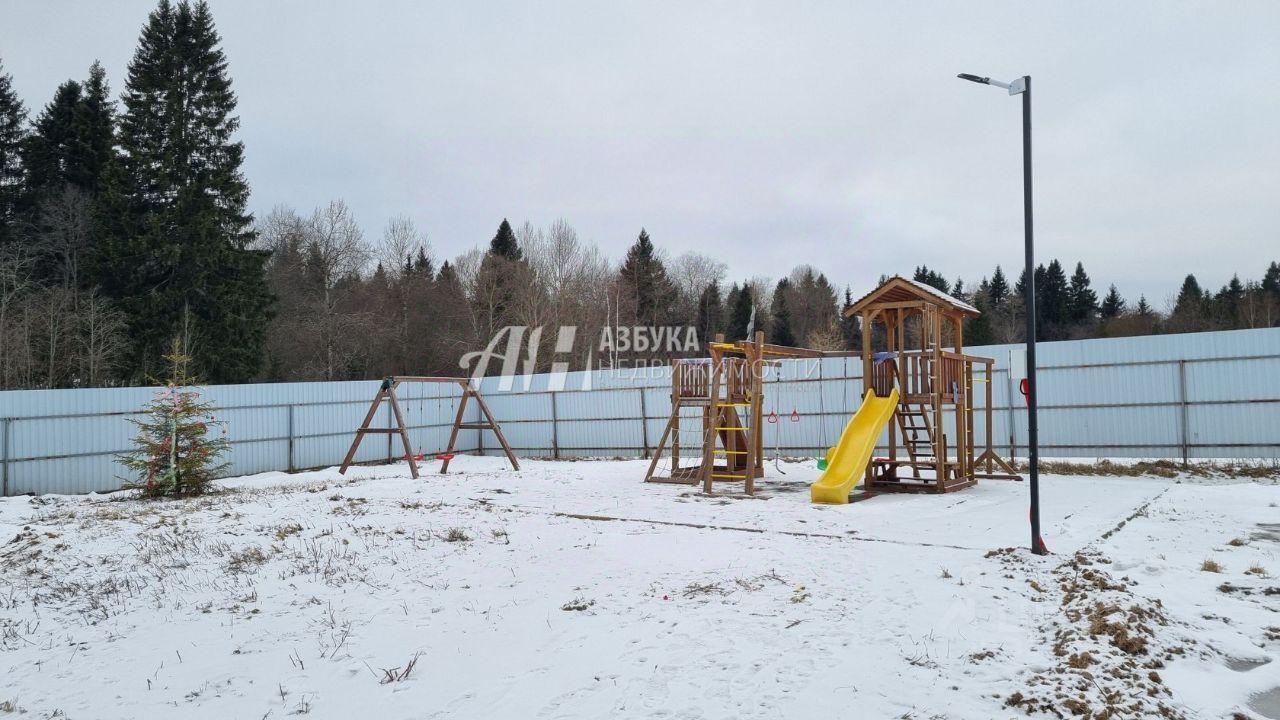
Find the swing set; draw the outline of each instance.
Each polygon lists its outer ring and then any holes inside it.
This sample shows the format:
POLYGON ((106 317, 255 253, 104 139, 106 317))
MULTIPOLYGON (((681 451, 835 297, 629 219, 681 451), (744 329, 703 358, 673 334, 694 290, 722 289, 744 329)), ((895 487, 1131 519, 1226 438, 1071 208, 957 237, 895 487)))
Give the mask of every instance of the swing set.
MULTIPOLYGON (((844 354, 764 343, 764 332, 756 332, 753 339, 726 343, 720 334, 708 346, 710 357, 675 361, 672 374, 671 412, 646 473, 645 482, 702 485, 703 491, 710 494, 716 481, 742 482, 745 494, 754 494, 755 479, 764 476, 765 452, 763 430, 765 423, 781 423, 775 406, 766 419, 764 412, 764 375, 782 359, 815 358, 844 354), (699 459, 694 465, 681 466, 682 454, 691 449, 699 459), (701 412, 684 412, 691 407, 701 412), (689 427, 695 419, 699 421, 695 427, 689 427)), ((800 422, 799 412, 793 408, 789 422, 800 422)), ((775 444, 775 465, 779 460, 780 445, 775 444)))
MULTIPOLYGON (((519 471, 519 464, 508 443, 499 424, 478 389, 473 387, 469 378, 409 376, 391 376, 384 379, 361 425, 356 431, 355 436, 340 468, 340 474, 344 474, 351 465, 364 437, 370 434, 399 435, 413 479, 419 478, 418 462, 426 457, 419 447, 418 454, 413 452, 401 405, 396 393, 396 388, 403 383, 456 384, 462 388, 462 392, 445 451, 433 457, 442 461, 440 474, 447 473, 450 462, 455 456, 456 441, 460 430, 493 431, 513 469, 519 471), (369 427, 384 402, 390 403, 394 427, 369 427), (464 422, 465 412, 468 402, 473 397, 484 419, 482 422, 470 423, 464 422)), ((425 396, 419 406, 425 408, 425 396)))

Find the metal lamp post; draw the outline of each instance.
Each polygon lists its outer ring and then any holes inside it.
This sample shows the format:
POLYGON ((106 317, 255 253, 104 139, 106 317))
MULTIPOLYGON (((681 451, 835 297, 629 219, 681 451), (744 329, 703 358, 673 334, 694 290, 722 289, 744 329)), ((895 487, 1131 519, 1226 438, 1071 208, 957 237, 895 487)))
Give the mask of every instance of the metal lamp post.
POLYGON ((1037 388, 1036 379, 1036 317, 1034 265, 1032 190, 1031 107, 1031 77, 1024 76, 1009 83, 1000 82, 987 77, 961 73, 958 78, 977 83, 994 86, 1007 90, 1009 95, 1022 95, 1022 103, 1025 251, 1025 281, 1024 285, 1026 326, 1027 385, 1029 466, 1031 543, 1032 553, 1047 554, 1040 531, 1038 460, 1037 388))

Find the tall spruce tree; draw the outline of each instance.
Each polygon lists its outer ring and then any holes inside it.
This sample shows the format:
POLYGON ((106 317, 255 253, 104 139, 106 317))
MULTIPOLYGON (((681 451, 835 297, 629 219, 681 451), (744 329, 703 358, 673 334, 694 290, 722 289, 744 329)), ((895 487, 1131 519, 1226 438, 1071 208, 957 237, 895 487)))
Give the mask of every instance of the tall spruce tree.
POLYGON ((989 298, 989 293, 981 289, 972 296, 972 302, 980 314, 976 317, 972 317, 965 321, 964 330, 964 339, 967 344, 973 346, 989 345, 994 343, 994 339, 989 298))
POLYGON ((98 197, 105 181, 114 141, 114 110, 102 66, 95 61, 84 84, 70 79, 60 85, 51 101, 36 118, 24 144, 23 156, 26 174, 24 219, 32 238, 43 238, 45 253, 37 269, 37 275, 49 280, 60 277, 64 283, 70 280, 85 288, 97 285, 96 260, 96 241, 102 234, 98 197), (72 236, 78 237, 74 251, 65 244, 72 236), (83 217, 83 230, 73 231, 70 224, 80 222, 83 217))
POLYGON ((515 234, 508 220, 504 218, 490 244, 490 253, 512 261, 519 261, 523 259, 523 252, 519 245, 515 234))
POLYGON ((80 145, 77 140, 76 125, 78 110, 82 101, 81 84, 69 79, 58 87, 53 98, 35 118, 30 134, 26 137, 23 150, 23 161, 26 173, 27 207, 34 208, 52 193, 61 192, 67 184, 79 185, 80 175, 78 156, 80 145))
POLYGON ((1082 263, 1078 262, 1071 278, 1067 293, 1067 314, 1069 322, 1077 326, 1086 326, 1094 320, 1098 310, 1098 302, 1096 293, 1090 287, 1091 281, 1084 269, 1082 263))
POLYGON ((209 6, 205 2, 172 4, 165 0, 149 16, 128 69, 119 128, 120 172, 112 176, 115 198, 107 205, 109 238, 100 251, 104 290, 130 318, 131 380, 142 380, 158 370, 172 337, 186 336, 198 372, 210 382, 237 382, 255 377, 262 363, 264 334, 272 300, 264 275, 266 253, 249 249, 254 236, 246 206, 250 188, 242 175, 243 145, 234 139, 240 121, 234 114, 236 100, 209 6))
POLYGON ((1237 274, 1233 274, 1231 279, 1217 294, 1214 299, 1217 324, 1226 329, 1237 328, 1241 326, 1241 308, 1245 295, 1245 289, 1237 274))
POLYGON ((990 281, 989 290, 989 302, 994 309, 1003 306, 1009 297, 1010 291, 1007 279, 1000 266, 998 264, 990 281))
POLYGON ((490 243, 489 251, 484 255, 477 275, 473 300, 481 320, 481 334, 491 338, 505 326, 523 324, 519 315, 519 295, 526 282, 530 281, 528 263, 508 220, 504 218, 490 243))
POLYGON ((26 109, 12 88, 12 77, 4 71, 4 65, 0 62, 0 247, 17 237, 17 224, 24 194, 24 173, 22 160, 25 131, 26 109))
POLYGON ((1206 329, 1208 322, 1208 300, 1194 274, 1188 274, 1184 280, 1177 297, 1170 318, 1170 328, 1175 331, 1189 332, 1206 329))
POLYGON ((1280 300, 1280 263, 1274 261, 1270 263, 1265 272, 1261 284, 1262 291, 1275 295, 1280 300))
POLYGON ((635 243, 630 247, 619 272, 619 277, 632 305, 636 322, 645 325, 658 326, 665 325, 673 320, 677 298, 677 288, 668 275, 665 267, 647 231, 642 229, 635 243))
POLYGON ((725 297, 722 307, 722 326, 721 330, 728 338, 732 325, 734 309, 739 305, 740 296, 745 290, 740 288, 735 281, 731 286, 725 297))
POLYGON ((846 286, 843 303, 840 312, 840 322, 841 332, 845 348, 850 349, 860 348, 860 339, 859 318, 854 314, 845 314, 853 304, 851 288, 846 286))
POLYGON ((778 283, 774 291, 770 309, 769 342, 780 345, 789 346, 796 346, 797 342, 791 328, 791 316, 788 306, 788 297, 790 293, 790 281, 786 278, 782 278, 778 283))
POLYGON ((1047 338, 1054 339, 1062 337, 1062 328, 1068 323, 1068 283, 1062 264, 1056 258, 1044 269, 1043 277, 1037 268, 1036 286, 1038 310, 1040 317, 1048 327, 1047 338))
POLYGON ((115 139, 115 105, 110 96, 110 90, 105 71, 99 62, 95 61, 90 68, 88 77, 82 85, 81 101, 76 111, 77 173, 72 180, 92 196, 97 196, 106 181, 108 165, 112 162, 115 139))
MULTIPOLYGON (((727 339, 731 341, 752 339, 747 336, 750 330, 754 306, 753 294, 749 285, 744 285, 737 293, 729 310, 730 315, 726 333, 727 339)), ((758 329, 759 323, 756 323, 758 329)))
POLYGON ((1101 318, 1105 320, 1111 320, 1121 315, 1125 309, 1125 303, 1114 284, 1112 284, 1100 305, 1099 312, 1101 318))
POLYGON ((699 298, 697 313, 697 330, 699 339, 703 344, 712 341, 716 334, 723 331, 723 308, 718 281, 713 281, 704 288, 699 298))

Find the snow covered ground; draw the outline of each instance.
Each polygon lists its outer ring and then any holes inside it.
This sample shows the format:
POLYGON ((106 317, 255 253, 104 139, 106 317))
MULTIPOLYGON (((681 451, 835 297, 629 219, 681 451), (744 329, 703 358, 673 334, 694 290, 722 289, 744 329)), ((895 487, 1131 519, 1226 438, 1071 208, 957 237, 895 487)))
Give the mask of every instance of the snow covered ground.
POLYGON ((1202 483, 1153 478, 1044 477, 1046 558, 1028 555, 1026 484, 993 480, 948 496, 883 496, 841 508, 809 505, 807 487, 818 473, 808 463, 772 468, 757 498, 700 495, 687 487, 643 484, 641 461, 537 462, 512 473, 499 458, 458 457, 449 475, 410 480, 405 466, 253 476, 225 482, 227 491, 195 500, 144 502, 115 496, 11 498, 0 503, 0 708, 32 717, 139 718, 385 717, 390 718, 998 718, 1044 711, 1095 717, 1280 718, 1280 580, 1280 486, 1264 483, 1202 483))

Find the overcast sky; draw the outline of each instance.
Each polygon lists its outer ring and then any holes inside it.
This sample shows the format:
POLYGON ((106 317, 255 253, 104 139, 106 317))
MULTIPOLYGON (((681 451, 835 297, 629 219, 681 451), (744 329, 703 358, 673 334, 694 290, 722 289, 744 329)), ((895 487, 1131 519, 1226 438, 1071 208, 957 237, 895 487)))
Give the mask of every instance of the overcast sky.
MULTIPOLYGON (((690 248, 726 260, 732 277, 779 276, 798 263, 811 263, 859 294, 881 274, 908 273, 921 262, 973 282, 999 262, 1015 270, 1022 264, 1020 102, 998 90, 956 80, 956 72, 1034 79, 1036 223, 1038 257, 1083 260, 1100 291, 1113 282, 1132 300, 1141 292, 1162 308, 1188 270, 1215 289, 1236 272, 1254 279, 1280 254, 1280 2, 981 3, 401 2, 211 2, 237 90, 253 209, 259 216, 281 203, 306 211, 333 198, 345 198, 370 237, 393 215, 406 214, 427 234, 439 259, 488 241, 502 217, 544 225, 562 217, 617 259, 643 226, 672 255, 690 248)), ((42 107, 60 80, 83 77, 94 58, 102 60, 117 93, 151 1, 76 2, 0 0, 0 57, 29 107, 42 107)))

